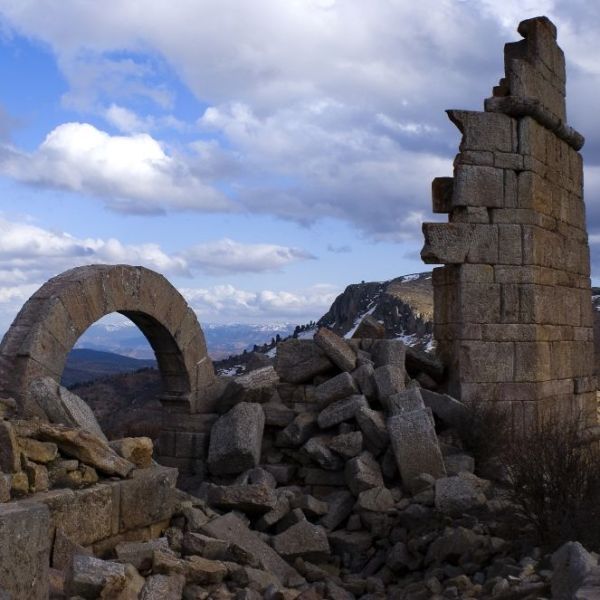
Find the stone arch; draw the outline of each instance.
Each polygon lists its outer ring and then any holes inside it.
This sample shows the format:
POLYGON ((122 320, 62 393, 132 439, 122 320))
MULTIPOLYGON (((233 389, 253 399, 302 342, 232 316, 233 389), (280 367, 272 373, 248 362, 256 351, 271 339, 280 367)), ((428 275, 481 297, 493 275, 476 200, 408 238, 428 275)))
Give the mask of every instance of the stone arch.
POLYGON ((60 382, 67 356, 77 340, 88 327, 107 314, 118 312, 133 321, 143 333, 154 350, 163 382, 163 394, 160 399, 163 405, 177 412, 203 412, 209 389, 215 380, 212 363, 208 356, 204 336, 195 314, 181 295, 164 276, 140 266, 118 265, 91 265, 68 270, 46 282, 23 306, 0 344, 0 389, 17 400, 22 413, 35 415, 36 409, 27 396, 30 382, 39 377, 49 376, 60 382))

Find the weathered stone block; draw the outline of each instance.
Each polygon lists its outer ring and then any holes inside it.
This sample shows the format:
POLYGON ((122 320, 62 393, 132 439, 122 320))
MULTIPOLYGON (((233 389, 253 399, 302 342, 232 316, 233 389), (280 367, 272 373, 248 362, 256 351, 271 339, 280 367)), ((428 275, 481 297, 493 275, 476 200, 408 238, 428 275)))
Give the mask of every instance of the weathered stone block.
POLYGON ((463 341, 458 349, 459 355, 461 379, 465 382, 501 382, 513 380, 514 344, 510 342, 463 341))
POLYGON ((421 482, 418 477, 422 472, 437 478, 446 476, 445 468, 434 427, 431 412, 426 409, 397 415, 389 418, 387 424, 391 444, 401 476, 403 484, 414 494, 421 491, 421 482))
POLYGON ((14 600, 48 599, 49 584, 50 544, 50 527, 48 510, 43 504, 14 502, 0 505, 0 578, 1 586, 10 596, 14 600))
POLYGON ((449 177, 435 177, 432 182, 432 195, 433 213, 450 213, 452 206, 453 178, 449 177))
POLYGON ((317 375, 321 374, 328 371, 333 368, 333 364, 325 354, 321 348, 312 340, 308 340, 290 339, 283 342, 278 345, 275 363, 275 368, 282 381, 293 383, 302 383, 310 381, 317 375))
POLYGON ((343 372, 317 386, 315 392, 315 397, 320 406, 326 406, 331 403, 346 397, 357 393, 358 389, 353 376, 347 372, 343 372))
POLYGON ((223 416, 219 418, 212 428, 208 456, 208 467, 214 474, 231 474, 240 473, 259 464, 265 417, 260 404, 240 403, 223 416))
POLYGON ((353 395, 337 401, 331 404, 318 415, 317 421, 320 427, 324 429, 336 425, 353 418, 359 409, 369 407, 365 397, 361 395, 353 395))
POLYGON ((323 351, 331 361, 343 371, 351 371, 355 369, 356 365, 356 354, 346 341, 336 334, 328 329, 321 327, 314 336, 314 341, 323 351))
POLYGON ((517 131, 516 120, 503 114, 497 113, 455 110, 446 111, 450 119, 457 127, 463 135, 460 147, 461 152, 470 150, 512 153, 517 152, 517 131))
POLYGON ((381 469, 379 465, 370 452, 366 451, 346 463, 345 472, 346 483, 356 497, 362 491, 376 487, 383 487, 384 485, 381 469))
POLYGON ((390 396, 387 401, 389 415, 391 416, 405 412, 411 412, 415 410, 419 410, 425 408, 420 388, 413 386, 390 396))
POLYGON ((175 497, 174 490, 177 478, 177 470, 166 467, 159 466, 148 469, 137 469, 132 474, 132 478, 120 483, 120 526, 122 530, 134 529, 147 526, 170 518, 174 509, 175 497))
POLYGON ((468 165, 458 165, 455 170, 454 187, 452 202, 452 206, 499 207, 505 207, 504 192, 504 170, 499 168, 468 165))

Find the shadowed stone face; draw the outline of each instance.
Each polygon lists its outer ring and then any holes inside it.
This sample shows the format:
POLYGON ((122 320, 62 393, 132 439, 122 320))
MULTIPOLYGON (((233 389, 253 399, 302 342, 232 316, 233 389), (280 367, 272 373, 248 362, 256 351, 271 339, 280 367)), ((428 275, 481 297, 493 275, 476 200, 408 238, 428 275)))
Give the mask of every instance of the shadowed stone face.
POLYGON ((16 398, 23 415, 42 414, 42 410, 28 393, 30 382, 45 376, 60 381, 67 355, 81 334, 93 323, 109 313, 118 312, 128 317, 141 329, 155 352, 163 383, 164 393, 161 401, 167 406, 190 412, 205 412, 214 375, 202 331, 194 313, 180 294, 164 277, 144 267, 93 265, 69 270, 48 281, 24 305, 0 344, 0 357, 3 368, 0 372, 0 387, 4 393, 16 398))
POLYGON ((447 114, 463 135, 455 163, 454 178, 437 178, 432 186, 434 212, 448 213, 448 223, 424 223, 425 245, 421 253, 423 261, 447 265, 434 270, 435 333, 439 353, 449 368, 449 392, 465 401, 493 401, 512 412, 513 426, 520 428, 547 413, 556 411, 592 422, 595 414, 595 386, 588 384, 594 373, 589 253, 583 196, 582 160, 579 152, 584 138, 565 123, 565 56, 556 43, 556 28, 546 17, 524 20, 517 29, 525 39, 505 45, 505 76, 485 103, 485 112, 450 110, 447 114))

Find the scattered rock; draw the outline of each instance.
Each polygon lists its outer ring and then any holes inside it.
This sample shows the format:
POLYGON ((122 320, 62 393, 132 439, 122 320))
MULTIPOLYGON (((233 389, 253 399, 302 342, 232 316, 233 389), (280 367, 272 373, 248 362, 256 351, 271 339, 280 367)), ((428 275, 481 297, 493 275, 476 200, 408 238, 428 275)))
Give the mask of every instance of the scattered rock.
POLYGON ((383 487, 384 484, 380 466, 369 451, 365 451, 358 456, 348 461, 345 468, 346 483, 354 495, 357 496, 363 491, 376 487, 383 487))
POLYGON ((283 532, 273 537, 273 547, 276 552, 287 559, 293 559, 299 557, 310 559, 316 559, 321 558, 329 554, 330 550, 328 539, 324 528, 313 524, 305 520, 290 527, 283 532))
POLYGON ((358 410, 362 408, 368 408, 368 404, 366 398, 361 395, 353 395, 333 403, 319 413, 317 421, 319 426, 324 429, 337 425, 353 418, 358 410))
POLYGON ((314 336, 314 341, 323 351, 327 356, 340 370, 349 372, 355 369, 356 365, 356 354, 346 341, 328 329, 321 327, 314 336))
POLYGON ((277 348, 277 353, 275 361, 275 368, 282 381, 298 384, 304 383, 311 380, 316 376, 326 372, 333 368, 333 364, 318 345, 312 340, 301 340, 292 338, 279 344, 277 348))
POLYGON ((347 372, 343 372, 327 380, 316 387, 315 396, 317 402, 322 408, 336 401, 358 393, 358 388, 354 378, 347 372))

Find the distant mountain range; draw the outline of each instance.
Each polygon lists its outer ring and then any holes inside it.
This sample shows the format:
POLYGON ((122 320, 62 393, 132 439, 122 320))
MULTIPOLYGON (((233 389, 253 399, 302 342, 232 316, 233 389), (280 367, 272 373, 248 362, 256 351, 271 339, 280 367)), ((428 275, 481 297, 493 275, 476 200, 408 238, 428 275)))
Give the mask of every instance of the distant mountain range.
MULTIPOLYGON (((246 350, 251 351, 255 345, 262 345, 278 335, 283 338, 291 334, 294 330, 295 324, 266 324, 260 325, 238 324, 201 324, 205 336, 210 356, 214 361, 233 355, 239 354, 246 350)), ((118 326, 99 322, 91 326, 81 337, 75 345, 75 349, 87 349, 113 353, 137 359, 154 359, 154 354, 147 340, 138 328, 132 322, 130 326, 127 322, 118 326)))

